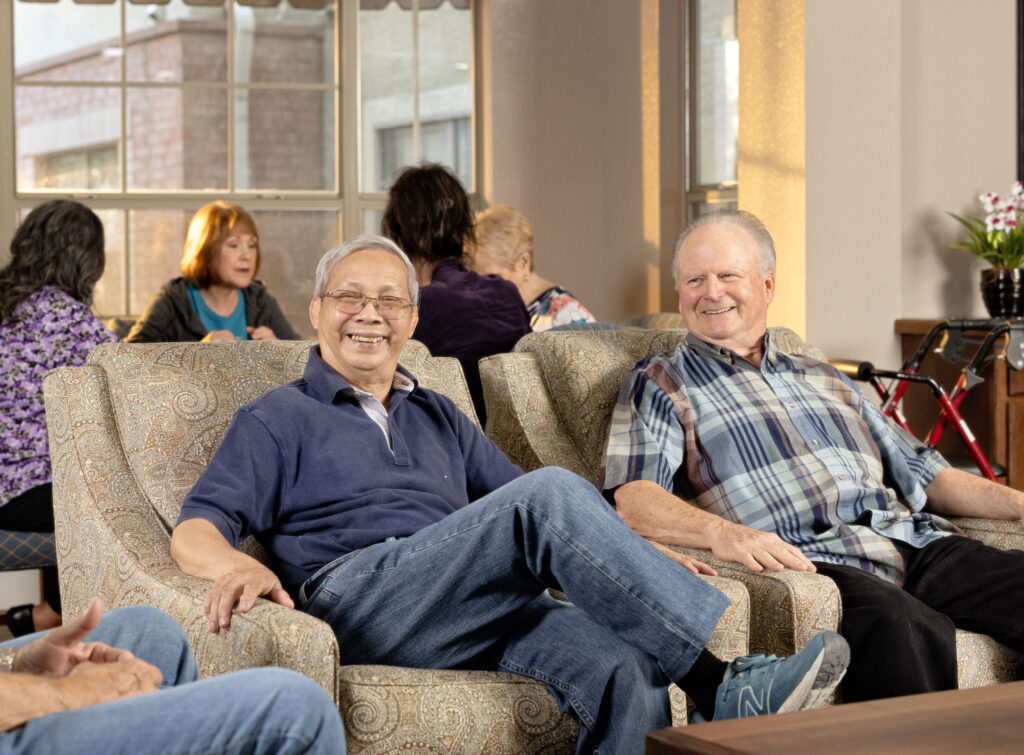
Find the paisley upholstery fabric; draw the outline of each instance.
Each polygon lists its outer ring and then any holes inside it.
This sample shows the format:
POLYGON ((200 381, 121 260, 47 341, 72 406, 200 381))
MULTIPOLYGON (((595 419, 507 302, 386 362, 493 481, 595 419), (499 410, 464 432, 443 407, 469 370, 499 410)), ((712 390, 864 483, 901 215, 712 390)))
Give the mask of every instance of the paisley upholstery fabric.
MULTIPOLYGON (((527 470, 549 465, 563 466, 597 484, 608 424, 624 374, 639 360, 655 352, 673 350, 687 334, 683 329, 627 329, 605 332, 545 332, 526 335, 513 353, 495 355, 480 361, 489 421, 488 435, 518 464, 527 470)), ((841 613, 839 592, 831 580, 821 575, 791 572, 757 574, 714 558, 708 551, 679 549, 714 566, 720 576, 740 581, 747 587, 751 604, 749 651, 788 655, 800 649, 822 628, 838 629, 841 613)), ((1024 678, 1024 658, 988 637, 958 630, 957 649, 961 686, 977 686, 1024 678)), ((1001 548, 1024 548, 1024 530, 1019 523, 976 519, 954 520, 970 536, 1001 548)), ((772 336, 781 350, 824 360, 826 356, 786 328, 771 328, 772 336)))
MULTIPOLYGON (((53 466, 57 557, 65 615, 75 616, 85 609, 94 594, 102 597, 108 608, 144 604, 164 609, 186 629, 203 677, 265 664, 294 669, 314 679, 339 702, 352 753, 400 751, 459 753, 573 752, 578 729, 574 718, 560 713, 545 685, 519 677, 491 672, 420 670, 375 666, 339 666, 337 640, 328 625, 303 613, 261 599, 248 614, 235 614, 230 630, 210 635, 203 611, 208 582, 184 574, 169 555, 169 535, 183 499, 217 447, 235 410, 265 391, 302 375, 310 343, 279 342, 107 344, 95 349, 85 367, 56 369, 45 377, 44 388, 53 466)), ((458 361, 431 357, 423 345, 410 340, 401 361, 425 386, 448 394, 464 412, 476 418, 458 361)), ((733 600, 715 633, 712 648, 728 657, 747 652, 749 604, 746 587, 728 579, 709 578, 733 600)), ((685 698, 675 687, 671 694, 676 723, 686 723, 685 698)), ((266 558, 251 538, 241 547, 257 558, 266 558)))

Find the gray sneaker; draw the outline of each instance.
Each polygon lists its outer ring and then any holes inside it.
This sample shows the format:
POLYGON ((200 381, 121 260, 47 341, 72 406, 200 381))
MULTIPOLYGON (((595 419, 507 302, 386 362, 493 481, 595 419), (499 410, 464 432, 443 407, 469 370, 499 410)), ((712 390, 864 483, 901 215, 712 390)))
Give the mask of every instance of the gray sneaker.
POLYGON ((787 712, 820 707, 839 684, 847 668, 850 656, 849 647, 845 639, 835 631, 825 630, 814 637, 804 650, 788 658, 759 655, 739 657, 730 664, 718 689, 713 720, 718 720, 787 712))

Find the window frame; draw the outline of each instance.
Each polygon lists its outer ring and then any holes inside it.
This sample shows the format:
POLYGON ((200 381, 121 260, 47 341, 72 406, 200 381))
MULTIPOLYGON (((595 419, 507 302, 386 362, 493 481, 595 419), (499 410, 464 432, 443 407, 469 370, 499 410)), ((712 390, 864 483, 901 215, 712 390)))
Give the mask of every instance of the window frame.
MULTIPOLYGON (((228 77, 223 86, 227 92, 265 88, 295 91, 328 91, 333 88, 335 112, 335 189, 327 190, 234 189, 234 128, 228 127, 228 190, 129 190, 126 186, 126 161, 120 156, 121 189, 113 191, 32 189, 18 192, 15 113, 14 0, 0 0, 0 48, 10 51, 0 57, 0 105, 6 105, 9 116, 0 120, 0 144, 9 146, 10 163, 0 162, 0 238, 4 239, 0 259, 0 266, 10 257, 7 246, 16 229, 20 213, 53 198, 73 199, 95 209, 124 211, 120 243, 125 252, 123 303, 127 309, 132 258, 129 247, 132 210, 195 210, 216 198, 239 204, 251 212, 298 210, 337 212, 336 237, 338 241, 362 233, 363 212, 384 210, 387 200, 387 192, 359 191, 359 132, 360 125, 358 24, 359 0, 336 0, 334 19, 335 69, 332 85, 289 84, 284 82, 268 84, 236 83, 230 80, 235 32, 233 0, 226 0, 228 77)), ((470 64, 471 108, 471 167, 474 190, 469 194, 474 206, 479 203, 479 195, 484 179, 481 159, 483 140, 483 99, 479 73, 482 49, 479 0, 470 0, 472 57, 470 64)), ((125 82, 125 56, 121 56, 122 74, 118 82, 56 83, 30 82, 34 85, 68 87, 111 86, 121 89, 122 137, 125 133, 126 91, 140 86, 181 90, 210 86, 205 82, 125 82)), ((125 46, 125 0, 118 0, 121 17, 121 45, 125 46)), ((228 97, 228 119, 233 122, 233 97, 228 97)), ((102 316, 124 316, 126 312, 102 312, 102 316)), ((413 2, 412 13, 418 13, 419 3, 413 2)))
POLYGON ((688 0, 685 7, 684 24, 686 47, 683 78, 685 91, 684 142, 685 146, 684 195, 684 223, 696 218, 696 208, 703 204, 736 207, 738 202, 738 180, 712 184, 701 184, 698 180, 698 161, 699 147, 696 121, 698 110, 698 77, 699 35, 697 20, 699 0, 688 0))

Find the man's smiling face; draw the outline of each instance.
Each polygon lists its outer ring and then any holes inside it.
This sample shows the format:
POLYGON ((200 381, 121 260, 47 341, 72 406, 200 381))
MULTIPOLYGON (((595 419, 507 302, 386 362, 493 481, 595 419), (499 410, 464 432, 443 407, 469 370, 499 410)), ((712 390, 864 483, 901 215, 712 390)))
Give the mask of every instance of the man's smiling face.
POLYGON ((729 223, 710 223, 692 230, 680 250, 677 264, 679 309, 687 329, 702 340, 732 349, 742 356, 758 350, 767 328, 767 308, 774 295, 774 272, 760 272, 761 255, 756 239, 742 226, 729 223))
MULTIPOLYGON (((342 311, 331 297, 316 297, 310 303, 310 319, 317 332, 323 359, 354 387, 373 392, 374 387, 390 385, 404 344, 411 337, 418 318, 416 307, 406 308, 396 315, 384 317, 369 300, 358 313, 349 314, 342 311)), ((330 274, 327 291, 345 290, 357 292, 369 297, 392 296, 410 299, 407 268, 397 255, 377 249, 365 249, 351 253, 335 265, 330 274)))

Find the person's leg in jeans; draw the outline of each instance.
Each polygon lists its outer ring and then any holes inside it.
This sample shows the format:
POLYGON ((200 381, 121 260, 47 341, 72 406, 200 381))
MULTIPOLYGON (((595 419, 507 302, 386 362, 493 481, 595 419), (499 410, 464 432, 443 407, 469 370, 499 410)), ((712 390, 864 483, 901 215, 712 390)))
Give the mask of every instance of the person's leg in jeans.
MULTIPOLYGON (((344 734, 338 710, 328 695, 316 683, 294 672, 273 668, 251 669, 197 682, 197 667, 184 632, 171 617, 155 608, 140 606, 119 609, 104 615, 99 625, 86 639, 126 649, 160 669, 166 688, 150 694, 42 717, 15 731, 0 733, 0 753, 122 753, 154 752, 175 753, 344 753, 344 734)), ((3 643, 4 647, 21 647, 45 632, 3 643)))
POLYGON ((669 681, 652 656, 623 642, 610 630, 596 622, 576 607, 543 595, 520 611, 516 627, 503 647, 497 664, 500 669, 545 682, 555 696, 561 712, 574 712, 582 725, 577 747, 578 752, 643 753, 646 733, 671 725, 671 713, 667 691, 669 681), (587 661, 580 665, 581 656, 587 661))
MULTIPOLYGON (((631 530, 588 482, 562 469, 550 468, 531 473, 407 538, 368 547, 334 569, 309 597, 303 609, 331 624, 339 638, 342 663, 375 663, 438 668, 494 668, 494 659, 520 629, 521 612, 549 587, 562 589, 582 612, 620 641, 621 655, 633 660, 637 649, 653 659, 662 675, 650 684, 664 689, 666 679, 681 679, 707 642, 728 601, 720 592, 669 559, 631 530)), ((593 684, 587 668, 592 653, 566 653, 560 679, 551 686, 567 688, 593 684)), ((622 718, 617 711, 596 703, 599 714, 611 717, 594 725, 602 731, 622 718)), ((648 689, 616 689, 611 702, 648 693, 648 689)), ((584 721, 588 711, 576 710, 584 721)))
POLYGON ((344 733, 337 707, 319 685, 296 672, 273 668, 260 668, 236 672, 139 696, 71 711, 56 713, 28 722, 23 728, 0 734, 0 753, 63 753, 77 755, 159 752, 168 755, 192 753, 248 753, 272 755, 294 753, 344 754, 345 748, 344 733))
POLYGON ((840 690, 842 702, 852 702, 957 688, 957 678, 954 625, 951 620, 897 586, 856 567, 817 563, 817 572, 835 581, 840 592, 842 605, 840 632, 850 645, 850 664, 840 690))
MULTIPOLYGON (((171 686, 194 681, 199 677, 196 662, 184 632, 175 620, 161 610, 148 606, 134 606, 114 610, 104 614, 98 626, 84 638, 86 642, 98 641, 114 647, 130 650, 135 656, 157 667, 163 673, 163 686, 171 686)), ((2 643, 2 647, 19 648, 48 632, 39 632, 2 643)))

